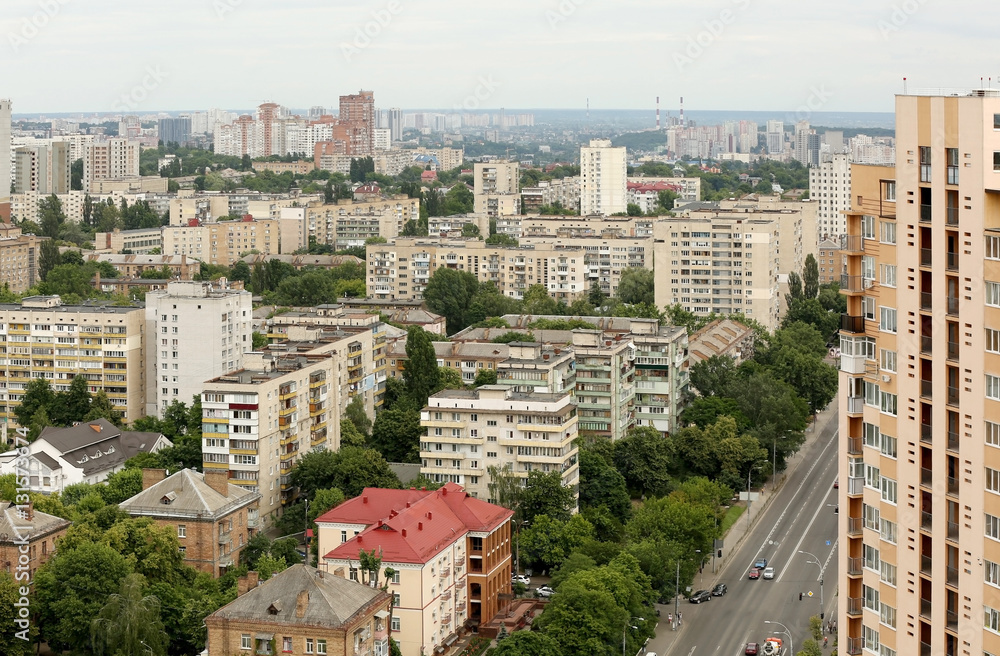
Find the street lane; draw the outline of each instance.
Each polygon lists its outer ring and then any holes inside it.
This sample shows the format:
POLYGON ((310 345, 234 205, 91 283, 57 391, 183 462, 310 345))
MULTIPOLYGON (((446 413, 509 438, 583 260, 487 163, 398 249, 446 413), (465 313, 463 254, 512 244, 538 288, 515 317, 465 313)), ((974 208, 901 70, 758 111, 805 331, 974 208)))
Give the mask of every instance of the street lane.
POLYGON ((682 600, 679 605, 684 624, 674 641, 663 636, 671 630, 665 615, 673 610, 673 605, 662 607, 658 634, 647 646, 648 651, 665 654, 668 644, 671 656, 739 656, 748 641, 761 643, 772 634, 782 637, 789 648, 787 637, 778 633, 782 628, 775 624, 765 624, 765 620, 784 623, 791 632, 796 650, 808 636, 808 618, 820 614, 820 568, 806 552, 814 554, 823 568, 825 607, 835 609, 836 580, 837 516, 834 511, 836 496, 833 484, 837 475, 836 452, 836 415, 830 412, 820 421, 819 432, 803 449, 802 459, 760 517, 754 520, 753 528, 736 553, 727 558, 718 574, 712 576, 710 563, 704 573, 695 578, 694 589, 710 589, 719 581, 729 586, 728 595, 697 605, 682 600), (776 572, 773 580, 748 580, 748 570, 759 556, 767 559, 776 572))

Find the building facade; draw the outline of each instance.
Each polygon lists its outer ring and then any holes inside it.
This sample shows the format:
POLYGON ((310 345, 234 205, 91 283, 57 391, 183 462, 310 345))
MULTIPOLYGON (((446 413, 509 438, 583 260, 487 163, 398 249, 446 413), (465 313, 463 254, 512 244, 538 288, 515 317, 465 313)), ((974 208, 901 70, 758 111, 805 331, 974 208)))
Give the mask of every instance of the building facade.
POLYGON ((21 228, 3 222, 0 226, 0 285, 7 285, 13 293, 22 293, 39 282, 39 271, 38 266, 40 245, 43 238, 32 235, 22 235, 21 228))
POLYGON ((83 157, 83 189, 96 193, 100 193, 98 189, 94 187, 94 182, 102 180, 119 180, 139 177, 139 161, 141 146, 140 142, 119 138, 112 138, 105 142, 84 144, 83 157))
POLYGON ((593 139, 588 146, 581 147, 580 161, 581 173, 581 192, 580 211, 581 215, 608 215, 626 212, 627 206, 627 159, 625 147, 612 147, 611 140, 601 139, 593 139))
POLYGON ((162 228, 163 242, 162 253, 172 255, 188 255, 209 264, 230 266, 252 250, 264 253, 279 253, 279 221, 270 219, 259 220, 229 221, 215 222, 189 226, 166 226, 162 228))
POLYGON ((29 577, 27 581, 34 581, 36 571, 53 557, 56 551, 58 540, 64 535, 71 524, 69 520, 34 510, 33 503, 29 502, 21 511, 14 502, 0 501, 0 570, 14 577, 27 571, 29 577), (22 560, 27 555, 27 564, 22 560))
POLYGON ((10 100, 0 98, 0 202, 8 199, 10 195, 10 186, 13 181, 11 165, 12 159, 12 134, 11 130, 12 110, 12 104, 10 100))
POLYGON ((823 238, 838 238, 846 232, 846 223, 844 212, 851 208, 851 167, 849 154, 833 154, 824 157, 819 166, 809 169, 809 197, 818 203, 818 235, 823 238))

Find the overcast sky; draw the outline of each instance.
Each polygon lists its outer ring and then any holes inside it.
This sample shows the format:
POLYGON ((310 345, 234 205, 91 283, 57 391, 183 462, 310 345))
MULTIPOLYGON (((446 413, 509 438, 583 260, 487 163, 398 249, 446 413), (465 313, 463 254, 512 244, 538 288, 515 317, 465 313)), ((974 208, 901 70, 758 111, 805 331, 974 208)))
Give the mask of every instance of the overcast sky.
POLYGON ((336 107, 338 95, 372 88, 380 108, 583 108, 589 96, 591 108, 651 108, 658 94, 664 111, 675 108, 681 95, 688 109, 794 110, 806 105, 822 111, 891 111, 905 75, 911 88, 979 86, 979 77, 1000 76, 1000 63, 987 55, 996 50, 1000 3, 987 0, 579 0, 378 0, 371 2, 339 0, 1 0, 0 9, 0 96, 14 100, 14 113, 132 111, 250 108, 268 100, 299 109, 315 105, 336 107))

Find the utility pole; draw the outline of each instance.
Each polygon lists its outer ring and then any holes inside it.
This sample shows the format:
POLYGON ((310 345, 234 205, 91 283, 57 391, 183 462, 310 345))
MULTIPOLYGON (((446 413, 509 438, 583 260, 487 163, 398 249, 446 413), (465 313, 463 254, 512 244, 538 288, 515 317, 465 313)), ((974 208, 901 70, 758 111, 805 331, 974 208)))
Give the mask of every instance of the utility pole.
POLYGON ((676 630, 677 626, 679 606, 679 561, 678 559, 676 569, 675 594, 675 613, 674 611, 672 626, 673 624, 672 630, 676 630))
POLYGON ((303 535, 306 545, 305 551, 304 564, 308 565, 309 561, 309 552, 311 546, 308 535, 309 528, 308 511, 308 498, 304 496, 305 508, 305 513, 304 518, 305 526, 303 535))

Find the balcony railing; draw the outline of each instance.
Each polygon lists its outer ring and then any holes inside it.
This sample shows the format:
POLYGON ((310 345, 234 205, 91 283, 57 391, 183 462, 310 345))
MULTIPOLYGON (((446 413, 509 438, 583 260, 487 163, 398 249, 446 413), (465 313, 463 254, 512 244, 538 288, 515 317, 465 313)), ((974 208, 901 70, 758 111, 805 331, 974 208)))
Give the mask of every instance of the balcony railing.
POLYGON ((932 573, 932 566, 933 562, 931 557, 927 555, 922 555, 921 558, 920 573, 930 576, 932 573))
POLYGON ((959 343, 950 341, 947 344, 947 358, 951 360, 957 360, 959 356, 959 343))
POLYGON ((959 483, 957 478, 948 476, 947 481, 947 494, 957 496, 959 491, 959 483))
POLYGON ((841 331, 858 334, 863 334, 865 331, 865 320, 864 316, 854 316, 846 314, 841 314, 841 331))
POLYGON ((932 266, 932 249, 928 248, 920 248, 920 266, 928 267, 932 266))
POLYGON ((921 598, 920 603, 920 616, 926 619, 932 619, 932 605, 930 600, 921 598))
POLYGON ((848 527, 847 531, 849 536, 860 536, 863 532, 863 519, 859 517, 848 517, 848 527))
POLYGON ((847 491, 848 495, 859 495, 863 494, 864 484, 864 477, 850 477, 848 480, 848 486, 847 491))
POLYGON ((958 586, 958 568, 949 565, 946 569, 946 584, 956 587, 958 586))
POLYGON ((921 292, 920 297, 920 310, 932 310, 932 305, 933 297, 932 293, 926 292, 921 292))
POLYGON ((932 469, 926 468, 921 468, 921 477, 920 484, 927 487, 931 487, 933 483, 933 473, 932 469))
POLYGON ((854 616, 861 617, 863 609, 862 597, 848 597, 847 612, 848 616, 854 616))
POLYGON ((861 557, 852 557, 848 559, 848 575, 856 576, 862 574, 862 570, 863 560, 861 557))
POLYGON ((932 651, 930 643, 920 642, 920 656, 932 656, 932 651))
POLYGON ((948 207, 946 211, 946 224, 950 226, 957 226, 959 222, 958 219, 958 207, 948 207))
POLYGON ((860 275, 855 275, 841 274, 840 290, 850 292, 862 292, 871 288, 874 284, 874 280, 860 275))
POLYGON ((932 212, 931 205, 920 204, 920 222, 926 223, 930 223, 932 219, 932 212))
POLYGON ((850 414, 858 414, 863 413, 864 403, 864 398, 860 396, 849 396, 847 399, 847 412, 850 414))
POLYGON ((950 405, 959 405, 959 390, 957 387, 947 386, 947 403, 950 405))
POLYGON ((949 431, 947 434, 947 449, 951 451, 959 451, 959 438, 956 432, 949 431))
POLYGON ((848 252, 864 252, 864 240, 862 236, 858 235, 841 235, 840 241, 841 243, 841 250, 848 252))
POLYGON ((957 271, 959 267, 959 254, 956 252, 947 252, 946 257, 946 269, 950 271, 957 271))
POLYGON ((921 511, 921 528, 928 531, 932 530, 933 521, 932 517, 932 513, 927 511, 921 511))
POLYGON ((929 336, 921 336, 921 346, 920 348, 921 354, 927 355, 931 355, 933 351, 933 338, 929 336))
POLYGON ((932 399, 933 382, 929 380, 921 380, 921 397, 928 399, 932 399))
POLYGON ((958 541, 959 533, 959 526, 957 522, 950 522, 950 520, 947 524, 947 538, 953 541, 958 541))
POLYGON ((862 654, 864 645, 862 638, 856 637, 848 637, 846 652, 849 656, 857 656, 862 654))
POLYGON ((932 443, 932 425, 927 423, 921 423, 921 434, 920 436, 921 442, 928 443, 932 443))
POLYGON ((847 440, 848 444, 847 449, 849 454, 853 455, 857 455, 863 453, 863 448, 862 438, 856 437, 852 437, 847 440))
POLYGON ((947 315, 958 315, 959 306, 958 297, 947 297, 947 315))

